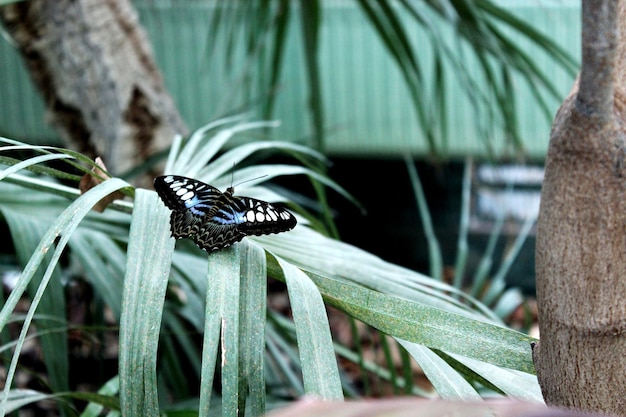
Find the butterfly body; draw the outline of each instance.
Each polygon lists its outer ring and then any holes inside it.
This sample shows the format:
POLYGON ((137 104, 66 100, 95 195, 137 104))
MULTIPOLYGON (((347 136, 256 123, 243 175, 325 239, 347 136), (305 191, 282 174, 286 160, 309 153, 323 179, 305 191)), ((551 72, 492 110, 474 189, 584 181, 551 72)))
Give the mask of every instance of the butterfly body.
POLYGON ((168 175, 157 177, 154 182, 155 189, 166 206, 172 210, 170 219, 171 233, 174 238, 190 238, 201 248, 209 252, 223 248, 241 240, 246 236, 276 233, 291 230, 296 224, 296 218, 285 209, 273 206, 267 202, 247 197, 234 196, 234 190, 231 186, 223 193, 216 188, 202 182, 182 176, 168 175))

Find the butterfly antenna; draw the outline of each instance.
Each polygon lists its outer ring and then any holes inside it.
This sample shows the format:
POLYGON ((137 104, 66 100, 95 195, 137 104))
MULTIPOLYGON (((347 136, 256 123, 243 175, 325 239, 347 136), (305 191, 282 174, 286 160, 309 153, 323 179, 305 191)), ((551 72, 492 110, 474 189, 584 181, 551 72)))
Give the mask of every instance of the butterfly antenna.
POLYGON ((267 177, 269 175, 265 174, 267 175, 264 175, 257 177, 245 180, 235 185, 235 187, 237 187, 242 184, 249 182, 254 181, 261 178, 267 177))

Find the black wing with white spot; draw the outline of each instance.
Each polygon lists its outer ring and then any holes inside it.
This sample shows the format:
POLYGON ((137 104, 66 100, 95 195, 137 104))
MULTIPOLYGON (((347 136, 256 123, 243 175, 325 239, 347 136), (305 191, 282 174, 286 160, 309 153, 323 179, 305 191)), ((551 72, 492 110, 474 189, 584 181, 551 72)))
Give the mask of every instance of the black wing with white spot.
POLYGON ((238 201, 243 213, 243 220, 239 225, 238 229, 243 233, 247 235, 259 235, 275 233, 291 230, 296 224, 296 219, 290 212, 282 208, 275 207, 267 202, 247 197, 233 197, 233 199, 238 201))
POLYGON ((169 175, 156 178, 154 182, 155 189, 167 207, 172 210, 170 222, 172 236, 176 238, 190 238, 201 248, 210 252, 230 245, 241 240, 244 236, 277 233, 290 230, 296 225, 296 219, 290 212, 282 208, 273 206, 267 202, 246 197, 233 197, 233 189, 229 188, 223 193, 216 188, 196 180, 180 176, 169 175))

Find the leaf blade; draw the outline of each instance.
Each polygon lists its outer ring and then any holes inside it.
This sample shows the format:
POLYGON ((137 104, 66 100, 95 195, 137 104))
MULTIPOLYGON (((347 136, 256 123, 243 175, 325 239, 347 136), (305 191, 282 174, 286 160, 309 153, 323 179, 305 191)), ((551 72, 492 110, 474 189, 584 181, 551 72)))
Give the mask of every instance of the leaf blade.
POLYGON ((300 270, 280 258, 276 258, 282 270, 287 285, 297 336, 306 393, 319 396, 324 399, 343 399, 343 395, 327 317, 321 296, 313 282, 300 270))
POLYGON ((166 287, 170 269, 172 253, 174 249, 174 240, 169 237, 169 211, 161 204, 155 192, 138 188, 131 223, 122 301, 120 324, 120 351, 119 355, 120 391, 120 406, 124 415, 159 415, 156 374, 157 350, 166 287))

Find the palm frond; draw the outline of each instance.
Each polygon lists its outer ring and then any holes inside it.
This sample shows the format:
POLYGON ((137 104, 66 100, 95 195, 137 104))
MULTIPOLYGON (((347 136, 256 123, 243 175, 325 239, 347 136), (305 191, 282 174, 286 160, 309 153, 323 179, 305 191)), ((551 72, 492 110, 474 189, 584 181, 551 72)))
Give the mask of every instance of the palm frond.
MULTIPOLYGON (((80 196, 74 189, 45 180, 12 173, 0 182, 0 212, 14 212, 50 224, 27 260, 21 279, 0 312, 0 330, 4 328, 13 314, 17 302, 39 268, 47 268, 29 309, 9 372, 3 398, 7 402, 18 355, 34 313, 42 299, 62 251, 69 246, 99 294, 120 320, 120 405, 122 412, 139 415, 159 413, 160 396, 157 381, 159 339, 172 367, 180 361, 173 358, 176 342, 169 337, 182 331, 182 325, 205 332, 202 352, 186 337, 179 343, 190 356, 189 362, 199 366, 200 388, 199 413, 206 416, 219 405, 224 415, 236 415, 247 404, 256 416, 264 413, 273 392, 283 392, 267 381, 275 381, 292 394, 311 393, 331 400, 343 397, 344 386, 334 353, 340 350, 332 340, 324 303, 329 304, 395 338, 415 361, 427 369, 434 386, 447 398, 476 398, 476 385, 487 386, 499 393, 536 399, 537 387, 528 343, 533 339, 505 327, 496 314, 458 288, 387 262, 353 246, 326 237, 301 223, 288 233, 253 237, 231 248, 207 254, 180 240, 177 251, 169 230, 168 211, 152 190, 134 189, 135 203, 120 202, 100 214, 90 212, 91 207, 105 195, 129 185, 113 177, 80 196), (293 316, 293 327, 284 326, 287 319, 273 312, 265 317, 265 278, 271 276, 286 282, 293 316), (221 369, 221 397, 213 391, 216 367, 221 369), (175 287, 179 297, 166 300, 167 287, 175 287), (161 326, 168 330, 168 336, 161 336, 161 326), (7 179, 30 189, 19 188, 7 179), (521 384, 515 390, 510 381, 521 384)), ((167 166, 177 173, 202 173, 214 182, 228 184, 229 161, 273 147, 266 142, 230 150, 218 157, 220 149, 236 133, 264 126, 231 120, 216 122, 225 133, 207 128, 174 146, 167 166), (214 171, 204 170, 219 161, 214 171)), ((238 172, 245 177, 257 171, 271 177, 296 174, 313 176, 334 188, 339 188, 310 169, 296 166, 247 165, 238 172)), ((396 388, 416 392, 400 374, 386 374, 396 388)), ((277 144, 276 150, 302 153, 315 159, 318 155, 290 145, 277 144)), ((12 228, 20 227, 14 214, 4 215, 12 228)), ((261 193, 263 177, 247 190, 261 193)), ((268 198, 281 199, 277 193, 267 193, 268 198)), ((164 373, 178 379, 172 369, 164 373)), ((385 373, 370 364, 366 368, 385 373)))

